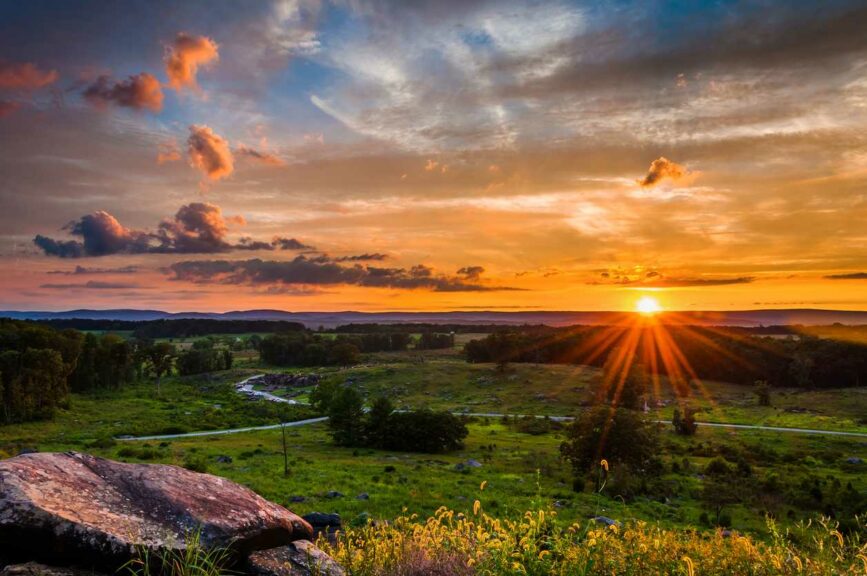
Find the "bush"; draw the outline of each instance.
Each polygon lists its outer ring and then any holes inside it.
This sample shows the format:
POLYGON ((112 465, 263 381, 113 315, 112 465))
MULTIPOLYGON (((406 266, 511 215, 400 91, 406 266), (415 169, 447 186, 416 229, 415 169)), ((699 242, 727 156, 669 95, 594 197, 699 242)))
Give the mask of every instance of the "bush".
POLYGON ((697 431, 698 425, 695 419, 695 411, 688 407, 686 407, 682 417, 680 410, 676 408, 673 413, 672 424, 677 434, 687 436, 695 435, 697 431))
POLYGON ((418 410, 420 411, 392 413, 388 419, 385 448, 391 450, 430 453, 440 453, 456 450, 463 447, 463 441, 468 434, 467 428, 459 418, 449 412, 435 412, 428 410, 418 410))
POLYGON ((532 416, 527 416, 520 418, 516 418, 512 423, 515 430, 522 433, 533 435, 542 435, 557 430, 561 430, 565 427, 559 422, 554 421, 547 417, 543 418, 539 418, 532 416))
POLYGON ((208 467, 206 459, 200 455, 188 454, 185 458, 182 466, 186 469, 194 472, 207 473, 208 467))
POLYGON ((659 469, 660 463, 657 458, 658 436, 656 424, 647 420, 642 413, 632 410, 600 406, 585 412, 573 422, 566 432, 567 439, 560 446, 561 455, 570 462, 576 476, 582 476, 594 469, 601 459, 606 459, 612 466, 625 465, 638 474, 642 474, 652 469, 659 469))
POLYGON ((732 475, 733 471, 731 467, 728 464, 726 460, 720 457, 716 457, 708 463, 705 469, 705 474, 709 476, 721 477, 732 475))

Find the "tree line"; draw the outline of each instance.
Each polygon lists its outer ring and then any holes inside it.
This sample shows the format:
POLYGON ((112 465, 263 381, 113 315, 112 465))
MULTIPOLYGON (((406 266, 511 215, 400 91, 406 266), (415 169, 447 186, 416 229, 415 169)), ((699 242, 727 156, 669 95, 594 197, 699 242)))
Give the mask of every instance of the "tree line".
POLYGON ((134 338, 150 339, 165 338, 185 338, 219 334, 270 333, 306 330, 305 326, 297 322, 274 320, 221 320, 202 318, 183 318, 181 319, 163 319, 143 321, 135 321, 96 319, 58 319, 40 320, 39 323, 58 329, 72 329, 84 331, 123 332, 131 332, 134 338))
POLYGON ((71 392, 84 393, 102 390, 115 390, 145 376, 155 376, 158 386, 160 378, 176 370, 181 376, 227 369, 233 365, 231 351, 218 349, 210 339, 198 341, 188 350, 179 352, 171 343, 138 338, 126 339, 114 334, 97 335, 69 329, 57 330, 40 323, 0 319, 0 424, 4 424, 51 418, 57 409, 68 405, 71 392))
POLYGON ((2 402, 1 423, 9 423, 51 417, 57 408, 69 403, 69 377, 75 369, 82 342, 81 333, 69 330, 60 332, 28 323, 8 320, 0 320, 0 398, 2 402))
POLYGON ((526 331, 500 331, 465 344, 464 351, 468 362, 493 362, 502 364, 512 362, 584 364, 602 366, 613 349, 622 345, 627 337, 636 335, 636 347, 641 365, 655 368, 656 373, 668 375, 672 349, 689 364, 685 376, 744 384, 763 381, 772 386, 814 387, 819 388, 867 386, 867 344, 801 335, 797 338, 783 339, 755 336, 743 330, 712 327, 666 326, 662 338, 658 327, 639 327, 580 326, 561 329, 538 329, 526 331))
POLYGON ((412 346, 418 350, 428 350, 449 348, 454 347, 454 335, 430 332, 424 332, 415 343, 410 332, 381 332, 341 335, 330 337, 306 331, 266 335, 258 344, 261 359, 266 363, 277 366, 349 366, 358 362, 360 353, 406 351, 412 346))

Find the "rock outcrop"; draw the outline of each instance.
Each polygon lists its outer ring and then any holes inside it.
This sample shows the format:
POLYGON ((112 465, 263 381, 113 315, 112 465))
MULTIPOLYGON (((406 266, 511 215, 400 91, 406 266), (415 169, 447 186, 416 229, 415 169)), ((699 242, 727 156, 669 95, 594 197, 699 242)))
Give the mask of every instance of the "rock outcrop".
POLYGON ((8 566, 0 569, 0 576, 102 576, 90 570, 86 570, 66 567, 61 567, 49 566, 33 562, 8 566))
POLYGON ((16 562, 37 561, 53 565, 103 569, 112 572, 145 548, 157 553, 168 553, 184 549, 187 539, 195 532, 203 548, 226 548, 239 564, 256 551, 284 547, 296 541, 312 539, 313 529, 307 522, 287 509, 262 498, 249 489, 222 478, 165 465, 124 464, 79 453, 40 453, 20 456, 0 462, 0 556, 16 562))
POLYGON ((246 571, 256 576, 342 576, 346 573, 339 564, 309 541, 300 540, 282 547, 252 553, 249 557, 246 571))

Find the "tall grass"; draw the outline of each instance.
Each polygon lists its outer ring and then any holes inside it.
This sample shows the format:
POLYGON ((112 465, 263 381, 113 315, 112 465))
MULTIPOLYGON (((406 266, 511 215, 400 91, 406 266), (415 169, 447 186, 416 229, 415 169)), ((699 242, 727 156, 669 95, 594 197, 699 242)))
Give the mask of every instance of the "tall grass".
POLYGON ((188 533, 183 547, 155 552, 146 547, 141 547, 136 551, 136 556, 125 565, 119 572, 126 572, 128 576, 226 576, 234 573, 227 568, 232 564, 233 558, 231 552, 226 548, 217 547, 209 548, 202 544, 200 530, 188 533))
POLYGON ((600 527, 594 524, 561 526, 555 519, 555 511, 529 511, 516 521, 488 516, 477 501, 472 514, 464 516, 442 507, 432 518, 421 520, 414 516, 400 518, 392 523, 350 529, 333 545, 323 541, 319 544, 348 570, 352 576, 495 575, 642 575, 679 574, 687 576, 708 575, 797 575, 830 576, 867 574, 867 545, 864 541, 865 527, 862 519, 857 533, 844 536, 826 521, 802 525, 782 533, 770 522, 772 538, 769 542, 757 541, 747 536, 717 532, 708 533, 684 530, 668 530, 639 521, 627 522, 622 526, 600 527))

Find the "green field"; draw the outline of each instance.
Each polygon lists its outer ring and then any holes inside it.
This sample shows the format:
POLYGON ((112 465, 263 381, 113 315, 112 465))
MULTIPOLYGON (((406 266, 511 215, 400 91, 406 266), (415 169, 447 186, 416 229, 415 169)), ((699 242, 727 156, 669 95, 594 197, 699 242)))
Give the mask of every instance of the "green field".
POLYGON ((94 446, 108 442, 114 437, 127 435, 136 436, 274 424, 283 420, 294 420, 309 417, 312 412, 307 408, 271 403, 250 401, 234 391, 234 383, 256 372, 248 370, 235 369, 210 375, 164 378, 158 390, 154 382, 142 382, 127 386, 119 390, 87 394, 73 394, 69 408, 58 412, 54 420, 23 423, 0 427, 0 450, 8 454, 15 454, 22 448, 35 448, 41 450, 91 450, 94 446))
MULTIPOLYGON (((12 456, 22 449, 85 451, 126 461, 172 463, 220 474, 249 486, 262 495, 302 513, 313 511, 339 512, 347 522, 366 517, 389 519, 405 513, 428 516, 441 506, 468 513, 478 497, 488 512, 510 516, 528 509, 553 508, 565 522, 602 514, 613 518, 650 520, 668 527, 709 528, 701 516, 709 508, 702 500, 703 470, 717 456, 749 462, 751 474, 739 481, 759 487, 775 478, 789 494, 799 494, 817 485, 826 498, 840 498, 849 485, 858 495, 867 493, 865 467, 846 463, 847 458, 867 458, 867 439, 700 427, 696 437, 675 436, 670 426, 662 426, 662 472, 657 479, 654 497, 619 498, 615 483, 598 495, 590 488, 575 492, 570 468, 559 456, 562 429, 536 435, 519 432, 514 425, 498 417, 469 419, 470 434, 462 451, 441 455, 410 454, 334 447, 324 423, 287 429, 289 476, 284 476, 281 430, 145 442, 117 440, 112 438, 273 424, 313 416, 312 409, 246 398, 235 392, 233 383, 269 369, 252 357, 239 368, 206 376, 164 378, 159 391, 151 381, 100 394, 74 395, 69 409, 61 410, 53 421, 0 427, 0 450, 12 456), (472 459, 482 466, 455 467, 472 459), (343 497, 327 498, 328 491, 339 491, 343 497), (477 490, 482 481, 488 482, 482 497, 477 490)), ((592 397, 601 377, 598 369, 577 366, 516 364, 499 371, 493 365, 465 363, 456 350, 371 354, 355 367, 285 370, 300 373, 318 372, 323 379, 352 383, 368 398, 387 394, 399 407, 516 414, 569 415, 579 413, 592 397)), ((704 409, 698 420, 866 432, 867 395, 863 389, 817 391, 773 390, 771 407, 759 407, 750 388, 722 383, 707 383, 696 388, 691 403, 704 409)), ((794 496, 758 509, 751 503, 727 505, 732 527, 761 534, 766 530, 765 508, 786 523, 820 515, 822 503, 801 502, 794 496)), ((674 397, 663 381, 650 401, 653 417, 670 418, 674 397)))

